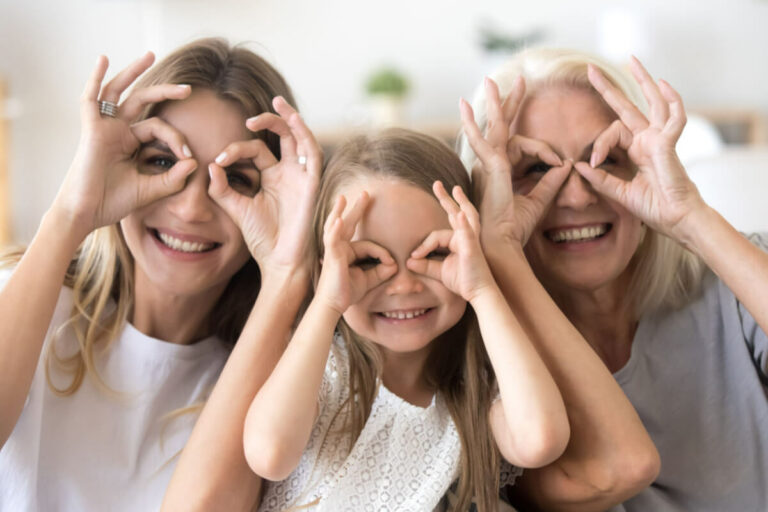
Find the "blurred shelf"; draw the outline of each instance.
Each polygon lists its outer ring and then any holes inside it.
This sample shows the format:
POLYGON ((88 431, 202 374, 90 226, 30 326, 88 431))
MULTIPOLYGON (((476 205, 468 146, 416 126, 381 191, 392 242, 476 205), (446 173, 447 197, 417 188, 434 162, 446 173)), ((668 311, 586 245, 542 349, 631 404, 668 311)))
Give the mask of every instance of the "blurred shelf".
POLYGON ((768 144, 768 117, 763 113, 754 109, 714 108, 693 108, 690 113, 699 115, 712 122, 727 145, 761 145, 768 144))

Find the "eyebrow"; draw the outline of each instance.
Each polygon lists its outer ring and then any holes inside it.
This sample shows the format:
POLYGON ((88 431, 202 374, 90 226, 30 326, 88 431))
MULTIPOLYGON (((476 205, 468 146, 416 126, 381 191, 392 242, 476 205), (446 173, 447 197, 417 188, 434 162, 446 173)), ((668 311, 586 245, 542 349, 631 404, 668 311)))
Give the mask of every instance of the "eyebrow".
POLYGON ((157 149, 156 150, 173 154, 173 152, 167 144, 159 140, 155 139, 154 140, 140 144, 139 151, 141 151, 147 148, 157 149))

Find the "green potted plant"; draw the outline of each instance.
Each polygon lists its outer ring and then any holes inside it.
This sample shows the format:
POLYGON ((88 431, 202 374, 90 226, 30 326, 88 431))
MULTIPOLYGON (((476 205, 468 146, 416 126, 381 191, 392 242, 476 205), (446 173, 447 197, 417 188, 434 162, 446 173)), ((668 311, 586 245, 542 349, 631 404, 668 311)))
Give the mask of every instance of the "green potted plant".
POLYGON ((405 75, 394 67, 386 66, 374 71, 368 78, 365 85, 371 107, 373 123, 377 128, 402 124, 404 100, 409 90, 409 84, 405 75))

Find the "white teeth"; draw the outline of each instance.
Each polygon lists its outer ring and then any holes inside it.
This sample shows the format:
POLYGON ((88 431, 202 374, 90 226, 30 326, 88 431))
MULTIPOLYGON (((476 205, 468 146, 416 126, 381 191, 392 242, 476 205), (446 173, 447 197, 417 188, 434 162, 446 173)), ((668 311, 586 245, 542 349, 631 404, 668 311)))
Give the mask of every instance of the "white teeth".
POLYGON ((606 223, 601 225, 588 227, 569 229, 552 232, 548 235, 551 240, 555 242, 572 241, 582 241, 591 240, 603 235, 607 232, 607 227, 606 223))
POLYGON ((426 313, 427 309, 421 309, 419 310, 403 311, 381 312, 384 317, 394 319, 412 319, 420 316, 426 313))
POLYGON ((165 245, 173 249, 181 252, 192 253, 203 252, 211 249, 216 245, 213 243, 201 243, 185 241, 178 239, 167 234, 158 231, 158 236, 165 245))

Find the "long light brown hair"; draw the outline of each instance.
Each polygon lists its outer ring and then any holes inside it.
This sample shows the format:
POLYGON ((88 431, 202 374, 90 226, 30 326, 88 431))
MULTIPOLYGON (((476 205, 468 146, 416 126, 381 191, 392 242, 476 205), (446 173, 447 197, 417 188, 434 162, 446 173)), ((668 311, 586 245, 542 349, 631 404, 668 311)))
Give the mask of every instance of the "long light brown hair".
MULTIPOLYGON (((106 349, 121 331, 133 306, 134 294, 134 263, 118 224, 100 228, 90 233, 79 248, 66 273, 64 285, 72 289, 73 307, 70 318, 57 329, 57 334, 68 328, 73 329, 79 346, 77 352, 63 356, 57 353, 55 343, 50 343, 46 357, 46 377, 52 391, 65 397, 77 391, 87 374, 101 390, 110 391, 99 374, 95 364, 95 348, 106 349), (61 369, 73 377, 65 387, 57 387, 51 380, 51 368, 61 369)), ((232 46, 224 39, 210 38, 192 42, 176 50, 148 71, 135 85, 135 89, 163 83, 188 84, 194 89, 205 89, 215 92, 218 97, 238 105, 246 117, 273 110, 271 104, 274 96, 281 95, 294 106, 295 101, 289 87, 278 71, 264 59, 243 46, 232 46)), ((260 273, 255 261, 251 258, 232 278, 210 315, 208 329, 231 347, 239 336, 260 289, 260 273)), ((278 159, 280 154, 279 138, 270 132, 255 134, 264 140, 278 159)), ((24 250, 17 250, 2 257, 2 265, 12 265, 20 259, 24 250)), ((154 115, 163 108, 164 102, 147 107, 141 119, 154 115)))
MULTIPOLYGON (((469 306, 462 319, 435 342, 426 365, 427 380, 440 393, 448 408, 461 440, 461 455, 456 510, 466 510, 474 496, 481 511, 495 510, 498 499, 499 468, 500 456, 490 430, 489 413, 495 387, 495 377, 482 341, 474 312, 469 306)), ((314 222, 314 239, 315 261, 319 262, 323 255, 323 227, 339 188, 363 176, 370 176, 401 180, 432 194, 432 184, 439 179, 449 191, 457 184, 470 196, 471 192, 469 178, 458 158, 448 146, 428 136, 404 129, 393 129, 372 137, 360 136, 340 146, 329 162, 322 180, 314 222)), ((336 328, 345 341, 349 356, 349 397, 339 415, 346 422, 341 429, 353 441, 359 436, 370 413, 382 371, 382 356, 375 343, 358 336, 342 318, 336 328)), ((315 283, 319 274, 319 263, 315 269, 315 283)))

